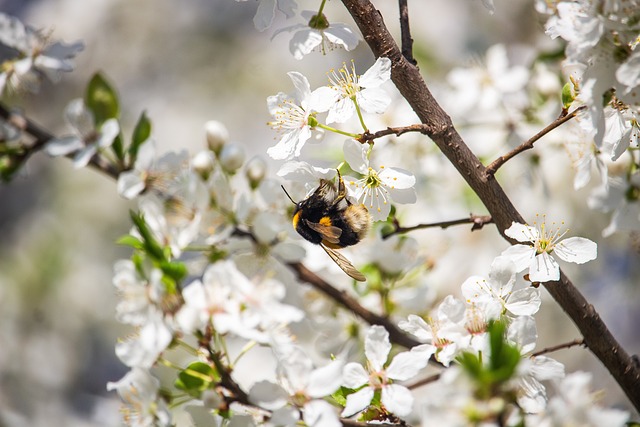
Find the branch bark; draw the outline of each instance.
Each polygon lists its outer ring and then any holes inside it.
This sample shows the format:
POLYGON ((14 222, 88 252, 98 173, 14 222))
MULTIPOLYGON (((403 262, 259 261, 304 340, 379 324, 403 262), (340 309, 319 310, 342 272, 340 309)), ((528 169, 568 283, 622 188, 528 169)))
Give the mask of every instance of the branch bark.
MULTIPOLYGON (((504 231, 514 221, 521 223, 525 222, 499 184, 470 150, 454 127, 450 118, 434 98, 419 72, 418 68, 406 60, 386 27, 381 14, 369 0, 342 0, 376 57, 388 57, 392 62, 391 78, 400 92, 409 103, 421 121, 427 128, 426 133, 430 137, 479 197, 487 208, 500 232, 509 242, 514 243, 512 239, 505 236, 504 231)), ((594 308, 575 287, 562 271, 559 282, 548 282, 543 285, 578 327, 588 347, 610 372, 626 394, 636 409, 640 410, 640 368, 615 339, 594 308)))

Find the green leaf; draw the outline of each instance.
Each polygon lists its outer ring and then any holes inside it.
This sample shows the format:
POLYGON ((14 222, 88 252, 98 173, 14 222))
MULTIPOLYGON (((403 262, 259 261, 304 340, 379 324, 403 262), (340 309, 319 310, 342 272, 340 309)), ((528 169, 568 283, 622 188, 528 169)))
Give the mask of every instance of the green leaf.
POLYGON ((343 386, 342 386, 330 396, 341 406, 346 406, 346 397, 350 394, 354 393, 356 391, 353 389, 348 388, 343 386))
MULTIPOLYGON (((111 85, 101 73, 96 73, 90 80, 86 90, 85 99, 86 105, 93 114, 96 128, 99 129, 106 120, 119 117, 120 109, 117 93, 111 85)), ((121 162, 124 160, 124 151, 122 138, 119 134, 112 144, 111 148, 121 162)))
POLYGON ((186 368, 178 374, 178 377, 174 383, 175 387, 186 392, 192 396, 199 397, 201 393, 209 387, 211 383, 215 382, 218 378, 215 370, 209 365, 205 363, 197 361, 192 363, 186 368))
POLYGON ((135 162, 140 147, 144 142, 148 140, 151 134, 151 130, 152 128, 151 123, 147 117, 146 112, 142 112, 142 113, 135 127, 133 132, 131 144, 128 149, 131 165, 135 162))
POLYGON ((561 94, 562 104, 564 109, 567 110, 569 109, 574 100, 573 85, 570 81, 563 86, 561 94))
POLYGON ((153 236, 144 219, 143 215, 130 210, 130 216, 132 220, 143 240, 143 250, 156 261, 166 261, 165 253, 162 247, 153 236))
POLYGON ((117 244, 131 247, 138 250, 142 250, 144 245, 143 244, 139 239, 133 236, 129 235, 124 235, 117 240, 116 243, 117 244))
POLYGON ((184 263, 176 261, 172 261, 168 262, 166 261, 160 263, 160 267, 164 274, 168 276, 174 280, 174 281, 179 282, 186 277, 188 273, 186 265, 184 263))
POLYGON ((98 129, 106 120, 113 118, 118 118, 119 114, 119 103, 116 91, 112 87, 101 73, 96 73, 91 79, 87 87, 85 101, 87 106, 93 114, 98 129))

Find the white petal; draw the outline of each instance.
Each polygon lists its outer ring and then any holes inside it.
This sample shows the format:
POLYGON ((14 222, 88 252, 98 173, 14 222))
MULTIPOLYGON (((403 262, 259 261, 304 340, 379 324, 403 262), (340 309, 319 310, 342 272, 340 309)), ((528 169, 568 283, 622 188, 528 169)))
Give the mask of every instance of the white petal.
POLYGON ((355 107, 353 101, 349 98, 341 98, 333 105, 328 114, 326 120, 328 124, 333 122, 342 123, 346 121, 353 116, 355 111, 355 107))
POLYGON ((78 138, 74 136, 69 136, 51 140, 45 145, 45 152, 51 156, 64 156, 84 148, 84 143, 78 138))
POLYGON ((373 398, 374 394, 374 389, 370 387, 366 387, 352 394, 348 395, 345 407, 341 414, 342 417, 348 417, 357 413, 361 411, 367 407, 370 403, 373 398))
POLYGON ((395 356, 386 370, 388 377, 396 380, 403 381, 414 377, 420 370, 426 366, 431 356, 430 351, 433 347, 426 345, 418 346, 410 351, 401 352, 395 356))
POLYGON ((120 174, 118 178, 117 184, 117 188, 118 194, 127 199, 132 199, 142 192, 145 188, 146 185, 140 174, 133 171, 127 171, 120 174))
POLYGON ((361 77, 358 82, 361 87, 370 88, 376 87, 389 80, 391 75, 391 62, 389 58, 381 57, 376 60, 376 61, 361 77))
POLYGON ((308 27, 294 33, 290 41, 289 46, 290 51, 296 60, 300 60, 306 55, 310 53, 318 46, 322 43, 322 35, 316 30, 311 29, 308 27))
POLYGON ((522 354, 529 354, 535 347, 538 335, 535 320, 532 316, 519 316, 512 321, 509 327, 507 335, 509 340, 519 346, 522 354))
POLYGON ((560 279, 559 266, 557 263, 549 254, 545 252, 536 256, 531 263, 529 270, 529 280, 533 282, 539 282, 556 281, 560 279))
POLYGON ((309 381, 307 388, 307 394, 311 397, 324 397, 329 395, 336 391, 342 383, 342 378, 343 364, 340 360, 335 360, 323 367, 316 369, 310 374, 309 381))
POLYGON ((88 135, 94 131, 94 121, 91 113, 85 105, 83 99, 73 99, 66 107, 64 113, 65 118, 69 124, 71 126, 78 131, 79 135, 83 136, 83 137, 88 135))
POLYGON ((303 420, 308 427, 339 427, 342 425, 333 406, 327 402, 320 400, 313 400, 304 405, 303 412, 303 420))
POLYGON ((532 373, 535 378, 541 381, 564 378, 565 374, 565 368, 563 364, 551 358, 544 356, 538 356, 533 359, 533 364, 531 368, 532 373))
POLYGON ((506 258, 514 263, 516 268, 516 271, 520 272, 529 267, 536 253, 535 248, 528 245, 524 245, 518 244, 510 247, 503 251, 500 257, 506 258))
POLYGON ((352 362, 344 366, 343 371, 343 385, 349 388, 357 388, 369 382, 369 378, 368 374, 363 366, 358 363, 352 362))
POLYGON ((461 291, 464 298, 468 303, 473 303, 482 301, 493 298, 489 291, 490 287, 486 279, 480 276, 471 276, 462 283, 461 287, 461 291))
POLYGON ((403 386, 395 384, 391 384, 384 387, 381 394, 381 401, 387 410, 396 415, 402 417, 410 414, 413 404, 413 396, 410 391, 410 390, 403 386))
POLYGON ((362 110, 368 113, 376 114, 380 114, 384 113, 391 102, 391 98, 384 89, 374 87, 361 90, 356 95, 358 103, 362 110))
POLYGON ((392 167, 381 167, 381 171, 378 175, 382 182, 391 188, 403 189, 407 189, 415 186, 416 182, 415 176, 410 172, 406 170, 400 168, 392 167))
POLYGON ((296 95, 298 100, 302 101, 308 98, 311 94, 310 85, 306 77, 298 72, 293 71, 287 73, 296 89, 296 95))
POLYGON ((81 168, 86 166, 90 162, 91 158, 97 153, 97 148, 94 144, 87 146, 76 153, 74 157, 73 163, 75 168, 81 168))
POLYGON ((111 146, 118 135, 120 131, 119 125, 117 119, 110 119, 103 123, 100 132, 101 132, 100 137, 96 145, 101 148, 103 148, 111 146))
POLYGON ((489 280, 494 286, 494 290, 497 291, 500 296, 506 296, 512 289, 516 279, 515 274, 517 271, 517 266, 513 261, 505 257, 500 256, 495 259, 494 260, 491 265, 489 275, 489 280))
POLYGON ((389 341, 389 333, 386 329, 379 325, 374 325, 367 331, 367 335, 364 341, 364 353, 371 364, 372 368, 377 371, 381 371, 391 350, 391 344, 389 341))
POLYGON ((344 141, 343 146, 343 152, 345 160, 353 170, 361 173, 366 174, 369 163, 366 157, 366 150, 364 145, 355 140, 350 138, 344 141))
POLYGON ((331 42, 335 44, 341 45, 348 51, 352 50, 358 45, 360 38, 358 34, 354 32, 351 28, 344 24, 338 23, 332 25, 324 31, 326 38, 331 42))
POLYGON ((538 311, 541 304, 540 293, 538 289, 531 287, 520 289, 513 292, 508 299, 506 305, 506 309, 516 316, 531 315, 535 314, 538 311))
POLYGON ((316 182, 319 178, 330 179, 336 175, 336 169, 332 168, 321 168, 313 166, 306 162, 302 161, 296 161, 292 160, 283 164, 276 174, 279 176, 294 181, 306 183, 311 182, 316 182))
POLYGON ((389 188, 388 191, 391 198, 394 203, 401 204, 414 204, 417 200, 417 194, 415 188, 399 189, 397 188, 393 189, 389 188))
POLYGON ((277 0, 263 0, 258 3, 258 8, 255 15, 253 20, 255 28, 259 31, 263 31, 270 27, 272 23, 275 13, 276 6, 277 0))
POLYGON ((561 259, 565 261, 580 264, 596 259, 597 255, 597 244, 594 242, 588 239, 580 237, 570 237, 558 243, 554 248, 553 252, 561 259))
POLYGON ((504 234, 520 242, 532 242, 536 241, 539 237, 539 233, 537 229, 520 223, 512 222, 512 224, 509 228, 504 231, 504 234))
POLYGON ((335 102, 336 102, 338 93, 334 90, 326 86, 321 87, 316 89, 311 93, 308 103, 308 108, 312 111, 323 112, 328 111, 335 102))
POLYGON ((265 380, 257 382, 253 385, 249 393, 249 400, 263 408, 270 410, 274 410, 280 408, 286 404, 287 402, 288 395, 284 389, 280 386, 265 380))
POLYGON ((421 317, 412 314, 408 316, 408 321, 400 321, 398 325, 400 329, 412 334, 422 341, 432 342, 433 336, 431 328, 421 317))
POLYGON ((292 158, 297 149, 298 139, 299 132, 294 131, 284 134, 280 140, 276 145, 271 147, 267 150, 267 154, 272 158, 276 160, 282 160, 292 158))

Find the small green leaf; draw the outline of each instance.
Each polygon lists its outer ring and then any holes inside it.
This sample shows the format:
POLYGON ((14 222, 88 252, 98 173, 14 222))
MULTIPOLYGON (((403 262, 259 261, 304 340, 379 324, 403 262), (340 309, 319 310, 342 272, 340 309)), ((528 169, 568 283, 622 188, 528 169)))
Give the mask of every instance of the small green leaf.
POLYGON ((133 236, 129 235, 124 235, 117 240, 116 243, 117 244, 131 247, 138 250, 142 250, 143 248, 143 243, 137 238, 133 236))
POLYGON ((85 101, 87 106, 94 115, 96 127, 99 127, 108 119, 119 117, 119 104, 116 92, 101 73, 96 73, 91 79, 87 87, 85 101))
POLYGON ((148 140, 151 134, 151 123, 147 117, 146 112, 142 112, 142 113, 135 127, 133 132, 131 144, 128 149, 131 165, 135 162, 140 147, 144 142, 148 140))
POLYGON ((160 267, 164 274, 172 278, 174 281, 179 282, 187 276, 188 272, 187 268, 185 264, 181 262, 173 261, 169 262, 165 261, 160 263, 160 267))
POLYGON ((162 247, 153 236, 144 219, 143 215, 130 210, 130 216, 133 222, 141 236, 143 241, 143 250, 156 261, 166 261, 165 253, 162 247))
POLYGON ((199 397, 202 391, 206 390, 210 385, 212 383, 218 379, 216 372, 210 365, 198 361, 190 364, 189 366, 179 373, 177 378, 174 384, 176 388, 183 390, 192 396, 199 397))
POLYGON ((354 393, 356 391, 353 389, 348 388, 343 386, 342 386, 330 396, 341 406, 346 406, 346 397, 350 394, 354 393))
POLYGON ((568 110, 573 102, 574 101, 573 84, 569 82, 564 85, 562 89, 561 96, 563 108, 566 110, 568 110))

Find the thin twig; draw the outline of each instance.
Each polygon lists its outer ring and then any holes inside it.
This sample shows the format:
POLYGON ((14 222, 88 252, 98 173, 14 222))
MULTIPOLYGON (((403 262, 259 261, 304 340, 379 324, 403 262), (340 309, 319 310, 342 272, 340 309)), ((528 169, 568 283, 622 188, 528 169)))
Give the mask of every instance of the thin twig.
POLYGON ((537 357, 549 353, 579 345, 587 347, 586 346, 584 339, 575 339, 575 340, 568 342, 545 348, 535 353, 531 354, 531 357, 537 357))
POLYGON ((421 379, 409 384, 405 385, 408 389, 413 389, 438 381, 442 375, 439 373, 436 374, 432 375, 421 379))
POLYGON ((297 275, 299 280, 309 284, 349 310, 368 323, 374 325, 382 325, 389 333, 390 341, 407 348, 411 348, 421 344, 421 343, 402 332, 389 318, 378 315, 366 309, 353 297, 344 291, 339 290, 328 283, 305 267, 302 263, 288 263, 288 265, 297 275))
POLYGON ((399 10, 401 33, 402 54, 406 59, 409 62, 414 65, 417 65, 417 61, 414 59, 412 51, 413 41, 410 31, 409 22, 408 4, 408 0, 399 0, 399 10))
MULTIPOLYGON (((42 128, 30 119, 24 116, 12 112, 0 103, 0 117, 17 127, 22 131, 34 138, 33 144, 28 147, 24 147, 25 151, 21 154, 14 157, 21 164, 25 163, 33 154, 43 149, 47 142, 56 138, 53 134, 42 128)), ((115 179, 118 178, 119 172, 117 168, 107 160, 99 155, 94 155, 88 165, 115 179)), ((70 153, 65 157, 73 159, 75 153, 70 153)))
POLYGON ((475 215, 471 214, 468 218, 441 222, 419 224, 414 226, 406 227, 400 226, 396 218, 393 223, 395 229, 383 235, 383 239, 387 239, 393 235, 421 229, 438 227, 445 229, 451 226, 466 224, 473 224, 471 230, 471 231, 480 230, 487 224, 493 223, 492 217, 488 215, 475 215))
POLYGON ((360 136, 357 140, 363 144, 384 136, 393 135, 399 136, 405 133, 412 132, 418 132, 423 134, 427 134, 429 130, 428 127, 423 124, 414 124, 409 126, 397 127, 388 127, 385 129, 372 133, 367 130, 367 131, 360 136))
POLYGON ((573 112, 569 113, 564 109, 558 117, 558 118, 532 137, 511 151, 493 161, 486 169, 485 173, 489 176, 493 176, 501 166, 509 160, 522 152, 533 148, 535 142, 553 130, 575 117, 577 113, 585 109, 587 106, 581 106, 574 110, 573 112))

